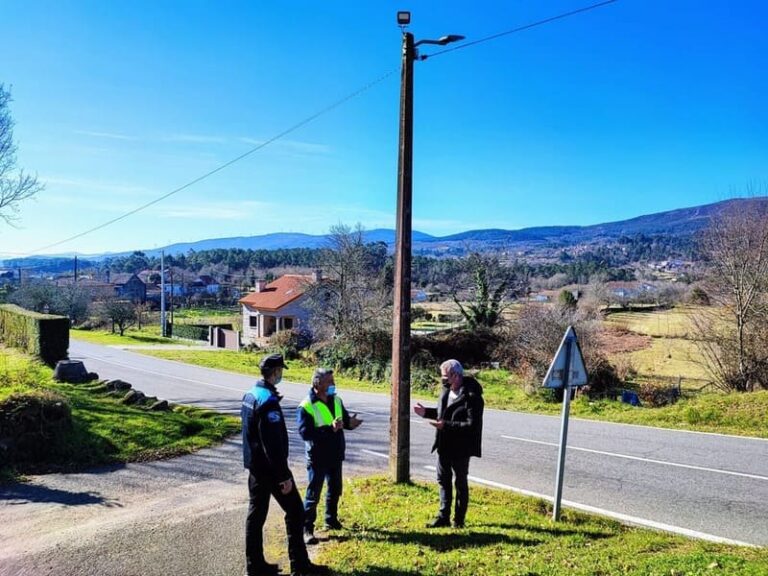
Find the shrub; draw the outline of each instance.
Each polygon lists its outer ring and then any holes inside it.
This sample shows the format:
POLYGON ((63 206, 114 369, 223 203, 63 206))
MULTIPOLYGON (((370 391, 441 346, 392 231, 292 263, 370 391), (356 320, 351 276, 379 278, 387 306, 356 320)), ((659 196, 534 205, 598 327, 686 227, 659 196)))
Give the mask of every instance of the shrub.
POLYGON ((639 398, 644 405, 651 407, 659 407, 674 403, 678 399, 679 395, 677 388, 659 386, 648 382, 644 382, 640 386, 638 393, 639 398))
POLYGON ((615 368, 605 357, 597 356, 593 360, 589 368, 588 383, 582 390, 590 399, 599 399, 609 397, 614 397, 613 390, 620 386, 621 380, 618 376, 615 368))
POLYGON ((0 454, 6 462, 14 463, 23 462, 34 463, 42 461, 58 453, 60 441, 72 424, 70 407, 66 399, 50 391, 36 391, 22 394, 13 394, 0 403, 0 454))
POLYGON ((275 352, 281 353, 287 359, 295 359, 299 357, 299 352, 309 348, 312 342, 312 335, 307 329, 298 329, 280 331, 270 337, 269 342, 268 349, 275 352))
POLYGON ((438 364, 449 359, 456 359, 465 365, 476 365, 493 360, 492 354, 498 347, 500 340, 498 333, 490 330, 476 330, 472 331, 461 329, 457 329, 426 335, 413 336, 411 348, 412 358, 426 353, 438 364))

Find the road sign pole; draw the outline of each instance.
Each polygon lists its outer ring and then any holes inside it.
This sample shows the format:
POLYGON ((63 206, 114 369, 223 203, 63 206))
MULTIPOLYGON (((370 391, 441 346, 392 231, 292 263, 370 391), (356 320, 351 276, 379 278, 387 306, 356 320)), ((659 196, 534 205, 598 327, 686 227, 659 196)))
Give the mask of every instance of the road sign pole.
POLYGON ((563 372, 563 403, 561 429, 556 480, 554 505, 553 512, 553 520, 558 521, 560 516, 562 489, 565 461, 567 437, 571 391, 570 382, 572 351, 574 339, 572 337, 568 337, 565 343, 566 347, 565 354, 565 364, 563 372))

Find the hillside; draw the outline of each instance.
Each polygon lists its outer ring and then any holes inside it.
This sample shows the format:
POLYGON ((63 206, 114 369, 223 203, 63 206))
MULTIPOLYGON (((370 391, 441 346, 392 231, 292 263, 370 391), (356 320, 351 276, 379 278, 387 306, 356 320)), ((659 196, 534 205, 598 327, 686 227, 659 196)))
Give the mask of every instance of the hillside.
MULTIPOLYGON (((622 221, 585 226, 557 226, 535 227, 513 230, 496 229, 472 230, 442 237, 433 236, 413 230, 413 248, 415 253, 436 254, 461 254, 470 249, 480 250, 497 248, 514 249, 558 249, 579 245, 592 245, 597 246, 610 243, 622 237, 642 235, 651 236, 660 235, 683 240, 689 239, 697 232, 705 227, 712 217, 731 209, 742 211, 751 211, 757 208, 768 209, 768 197, 733 199, 711 204, 645 215, 622 221)), ((208 239, 194 242, 172 244, 163 248, 143 250, 149 256, 159 256, 162 249, 167 254, 178 255, 193 250, 233 249, 270 250, 296 248, 320 248, 327 245, 327 236, 296 233, 273 233, 259 236, 208 239)), ((391 249, 394 245, 395 231, 390 229, 376 229, 365 232, 366 242, 385 242, 391 249)), ((8 260, 0 264, 7 267, 40 265, 40 260, 53 260, 52 255, 8 260)), ((84 256, 90 261, 99 261, 109 257, 124 256, 131 252, 84 256)), ((72 255, 61 256, 71 259, 72 255)))

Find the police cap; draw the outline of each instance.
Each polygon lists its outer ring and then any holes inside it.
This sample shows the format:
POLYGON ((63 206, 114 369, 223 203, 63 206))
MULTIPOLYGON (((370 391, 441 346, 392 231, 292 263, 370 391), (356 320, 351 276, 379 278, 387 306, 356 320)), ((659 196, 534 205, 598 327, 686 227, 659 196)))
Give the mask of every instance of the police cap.
POLYGON ((261 369, 286 368, 287 367, 281 354, 273 354, 267 356, 262 359, 259 365, 261 369))

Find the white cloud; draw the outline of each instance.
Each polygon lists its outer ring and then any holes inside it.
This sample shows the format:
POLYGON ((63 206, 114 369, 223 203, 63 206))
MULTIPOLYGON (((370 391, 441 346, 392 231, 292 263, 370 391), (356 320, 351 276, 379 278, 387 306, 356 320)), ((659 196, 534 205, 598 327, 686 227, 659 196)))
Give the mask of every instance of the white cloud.
POLYGON ((161 140, 168 142, 190 143, 197 144, 221 144, 227 142, 224 137, 217 136, 190 134, 175 134, 162 137, 161 140))
POLYGON ((229 203, 197 203, 193 205, 175 207, 158 211, 161 217, 181 219, 219 220, 240 221, 254 220, 258 218, 273 217, 279 207, 272 204, 254 201, 242 201, 229 203))
POLYGON ((99 138, 113 139, 115 140, 134 141, 138 139, 136 137, 128 136, 123 134, 115 133, 93 131, 79 130, 75 130, 74 133, 92 137, 99 138))
MULTIPOLYGON (((301 155, 322 155, 329 154, 331 150, 330 146, 322 144, 283 139, 279 139, 269 143, 268 147, 286 153, 301 155)), ((248 137, 242 137, 238 140, 254 147, 264 145, 268 140, 261 140, 248 137)))
POLYGON ((42 177, 39 179, 51 188, 58 188, 75 189, 82 191, 107 192, 111 194, 128 195, 145 194, 157 192, 143 186, 118 183, 87 179, 61 177, 54 176, 50 177, 42 177))

